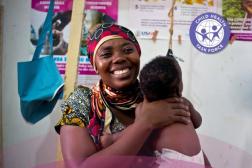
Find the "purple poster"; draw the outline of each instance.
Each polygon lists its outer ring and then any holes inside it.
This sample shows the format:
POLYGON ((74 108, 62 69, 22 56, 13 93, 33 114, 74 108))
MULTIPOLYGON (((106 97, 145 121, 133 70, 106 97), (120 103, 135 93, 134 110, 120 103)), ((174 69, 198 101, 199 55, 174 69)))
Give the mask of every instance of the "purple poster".
MULTIPOLYGON (((82 37, 80 47, 79 73, 78 78, 79 82, 83 84, 83 83, 88 85, 95 82, 89 82, 93 80, 97 80, 96 73, 93 69, 87 57, 86 40, 89 30, 93 28, 96 24, 103 23, 110 23, 117 22, 118 18, 118 0, 86 0, 85 5, 84 18, 82 28, 82 37)), ((52 47, 55 61, 61 74, 64 75, 65 71, 66 61, 66 55, 68 47, 70 28, 72 9, 73 0, 55 0, 53 22, 53 45, 52 47)), ((37 44, 38 37, 40 33, 43 22, 45 19, 47 12, 49 6, 50 0, 31 0, 31 17, 30 46, 30 53, 32 54, 37 44)), ((44 46, 42 50, 42 54, 47 55, 49 54, 50 48, 49 42, 45 42, 44 46)))
POLYGON ((223 16, 226 18, 229 23, 229 24, 231 31, 231 40, 251 41, 252 41, 252 0, 231 0, 233 1, 227 0, 223 0, 222 4, 223 16))

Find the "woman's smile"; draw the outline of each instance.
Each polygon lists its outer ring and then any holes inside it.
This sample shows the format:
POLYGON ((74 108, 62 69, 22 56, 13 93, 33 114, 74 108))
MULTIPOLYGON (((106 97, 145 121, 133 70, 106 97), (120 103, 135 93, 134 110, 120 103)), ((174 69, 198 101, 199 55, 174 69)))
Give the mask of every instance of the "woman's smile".
POLYGON ((139 64, 140 62, 139 55, 134 45, 130 42, 124 39, 115 39, 104 42, 101 46, 97 51, 97 55, 95 59, 96 67, 98 72, 102 79, 105 84, 113 88, 118 89, 124 89, 134 84, 137 79, 137 76, 139 72, 139 64))
POLYGON ((129 68, 125 68, 127 69, 117 70, 113 71, 112 73, 117 76, 119 76, 126 75, 130 73, 130 69, 129 68))

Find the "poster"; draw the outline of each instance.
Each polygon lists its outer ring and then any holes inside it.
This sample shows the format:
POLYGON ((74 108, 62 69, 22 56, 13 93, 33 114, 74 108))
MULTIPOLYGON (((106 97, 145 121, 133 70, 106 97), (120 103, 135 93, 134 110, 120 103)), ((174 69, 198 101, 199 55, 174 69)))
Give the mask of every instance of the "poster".
MULTIPOLYGON (((82 31, 82 37, 80 47, 80 54, 78 72, 78 83, 83 84, 87 86, 91 86, 97 82, 99 78, 89 61, 88 56, 87 58, 86 40, 89 30, 93 29, 96 24, 102 23, 106 22, 107 23, 117 22, 118 18, 118 0, 85 0, 85 7, 82 31)), ((55 61, 60 72, 63 76, 65 74, 66 58, 67 51, 69 39, 70 28, 72 8, 72 4, 73 0, 55 0, 54 12, 53 21, 53 53, 55 61)), ((31 56, 35 49, 41 28, 46 16, 50 1, 51 0, 31 0, 31 20, 30 43, 30 50, 31 56)), ((50 50, 50 45, 47 39, 42 50, 42 55, 48 55, 50 50)))
MULTIPOLYGON (((130 19, 130 24, 135 26, 135 32, 139 38, 144 38, 148 39, 152 38, 153 34, 157 31, 157 39, 169 39, 170 18, 168 16, 169 11, 172 5, 172 0, 130 0, 130 14, 132 19, 130 19)), ((217 13, 217 0, 177 0, 175 5, 174 12, 174 39, 178 39, 179 35, 184 39, 189 40, 189 32, 190 26, 195 17, 203 13, 208 12, 212 12, 217 13)))
POLYGON ((248 41, 252 41, 252 0, 223 0, 222 4, 223 8, 223 15, 228 21, 230 26, 231 32, 231 38, 235 39, 236 40, 248 41))

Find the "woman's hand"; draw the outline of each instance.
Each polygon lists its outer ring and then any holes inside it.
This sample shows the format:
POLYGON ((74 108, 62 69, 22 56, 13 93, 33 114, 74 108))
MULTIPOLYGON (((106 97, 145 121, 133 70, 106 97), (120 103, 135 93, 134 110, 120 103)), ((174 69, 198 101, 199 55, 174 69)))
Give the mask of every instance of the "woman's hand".
POLYGON ((176 122, 180 122, 186 124, 190 123, 190 116, 189 107, 187 103, 181 98, 167 98, 169 99, 160 100, 152 102, 148 102, 146 99, 136 107, 136 115, 135 122, 141 122, 149 127, 153 129, 158 128, 165 126, 170 125, 176 122))

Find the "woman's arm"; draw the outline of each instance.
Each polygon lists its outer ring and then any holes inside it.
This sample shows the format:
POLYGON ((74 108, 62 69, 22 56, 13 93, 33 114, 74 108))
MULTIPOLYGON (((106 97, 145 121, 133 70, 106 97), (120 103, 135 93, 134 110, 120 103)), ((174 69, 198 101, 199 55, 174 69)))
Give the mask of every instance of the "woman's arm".
POLYGON ((79 167, 84 160, 91 155, 97 151, 95 145, 90 137, 87 129, 78 126, 64 125, 65 126, 61 126, 60 133, 60 137, 61 147, 63 158, 65 162, 65 167, 70 167, 72 168, 79 167))
MULTIPOLYGON (((136 155, 140 150, 147 139, 151 133, 153 129, 162 127, 171 124, 175 122, 179 122, 188 123, 187 117, 189 116, 188 107, 184 105, 180 99, 169 99, 165 100, 159 101, 148 103, 150 102, 144 101, 143 103, 139 104, 136 110, 136 117, 135 121, 131 126, 126 128, 124 132, 119 138, 116 142, 104 149, 97 151, 95 146, 92 140, 89 135, 87 128, 83 128, 72 126, 63 125, 60 131, 60 136, 63 156, 66 163, 67 167, 76 167, 85 166, 87 167, 93 164, 98 163, 104 167, 105 167, 108 162, 105 156, 123 156, 136 155), (164 113, 164 110, 170 112, 168 113, 164 113), (96 158, 99 158, 99 162, 97 162, 96 158)), ((109 164, 108 167, 112 167, 109 164)))
MULTIPOLYGON (((74 126, 62 126, 60 133, 60 137, 63 156, 66 165, 71 168, 80 167, 85 167, 95 166, 96 163, 99 162, 99 164, 104 166, 109 163, 107 163, 107 156, 111 156, 115 157, 125 155, 123 156, 132 155, 136 155, 153 129, 146 124, 139 122, 134 123, 124 131, 124 134, 114 143, 108 147, 97 152, 95 145, 90 137, 87 129, 74 126)), ((109 168, 112 165, 108 165, 109 168)))

